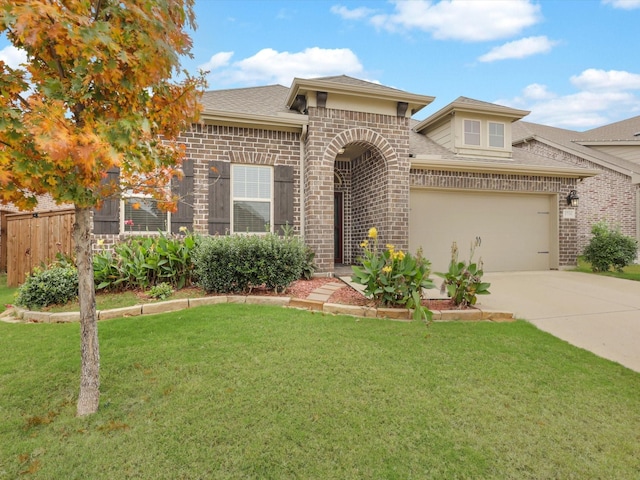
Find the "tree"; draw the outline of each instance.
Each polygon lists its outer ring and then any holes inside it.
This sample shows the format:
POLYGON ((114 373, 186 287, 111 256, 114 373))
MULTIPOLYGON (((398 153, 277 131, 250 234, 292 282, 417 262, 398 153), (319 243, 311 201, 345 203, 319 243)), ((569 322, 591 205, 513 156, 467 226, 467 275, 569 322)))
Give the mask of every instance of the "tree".
POLYGON ((183 72, 184 81, 172 82, 172 75, 179 74, 180 56, 190 54, 191 40, 185 28, 196 27, 192 0, 0 0, 0 26, 12 44, 26 52, 27 61, 22 68, 11 68, 0 60, 0 203, 13 203, 22 209, 31 209, 37 204, 37 195, 50 194, 56 202, 74 204, 76 217, 73 234, 79 282, 81 349, 81 377, 77 411, 78 416, 94 413, 99 405, 99 352, 93 271, 91 225, 92 210, 108 198, 127 190, 152 196, 167 210, 175 208, 175 201, 165 189, 172 177, 178 175, 184 148, 176 142, 178 134, 189 126, 199 112, 199 94, 205 80, 183 72), (120 170, 119 184, 105 182, 108 170, 116 167, 120 170))

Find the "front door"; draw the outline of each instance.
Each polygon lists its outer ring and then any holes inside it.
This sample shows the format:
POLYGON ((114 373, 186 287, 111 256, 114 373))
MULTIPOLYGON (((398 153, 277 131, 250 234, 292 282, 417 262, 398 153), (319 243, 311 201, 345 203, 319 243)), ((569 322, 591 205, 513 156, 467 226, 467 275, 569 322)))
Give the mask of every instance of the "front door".
POLYGON ((343 192, 334 192, 334 263, 339 264, 343 263, 343 192))

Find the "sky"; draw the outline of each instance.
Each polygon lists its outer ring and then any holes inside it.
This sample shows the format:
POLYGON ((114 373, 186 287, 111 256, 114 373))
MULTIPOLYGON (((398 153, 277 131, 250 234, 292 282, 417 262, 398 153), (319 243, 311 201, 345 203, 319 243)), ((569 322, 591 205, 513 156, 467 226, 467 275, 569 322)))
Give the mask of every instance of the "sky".
MULTIPOLYGON (((294 77, 310 78, 343 74, 418 94, 435 96, 436 100, 413 117, 422 120, 461 96, 531 111, 524 120, 581 131, 640 115, 640 0, 396 0, 196 0, 195 8, 198 27, 193 33, 193 58, 184 58, 182 65, 189 72, 208 71, 208 88, 213 90, 279 84, 289 87, 294 77)), ((22 56, 0 38, 0 60, 16 63, 22 56)))

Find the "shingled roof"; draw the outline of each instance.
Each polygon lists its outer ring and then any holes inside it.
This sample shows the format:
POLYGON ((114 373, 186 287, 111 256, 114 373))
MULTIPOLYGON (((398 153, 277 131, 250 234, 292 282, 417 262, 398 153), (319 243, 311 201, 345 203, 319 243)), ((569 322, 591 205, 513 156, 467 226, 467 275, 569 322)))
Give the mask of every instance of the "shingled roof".
MULTIPOLYGON (((630 131, 634 122, 628 122, 624 129, 614 124, 584 132, 580 132, 559 128, 523 121, 517 121, 512 126, 512 132, 513 144, 516 145, 531 140, 536 140, 551 146, 627 175, 631 175, 635 173, 640 173, 640 165, 635 163, 600 151, 582 144, 589 141, 594 132, 601 132, 630 131)), ((633 117, 639 120, 640 117, 633 117)), ((625 123, 626 121, 617 123, 625 123)))

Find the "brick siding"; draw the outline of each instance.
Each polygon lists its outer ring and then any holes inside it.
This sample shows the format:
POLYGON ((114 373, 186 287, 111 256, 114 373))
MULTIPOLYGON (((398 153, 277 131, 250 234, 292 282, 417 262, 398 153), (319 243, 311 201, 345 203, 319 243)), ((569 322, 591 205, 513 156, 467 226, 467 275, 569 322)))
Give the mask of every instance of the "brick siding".
POLYGON ((579 254, 583 251, 591 237, 591 229, 592 225, 602 220, 613 226, 619 226, 623 234, 637 238, 637 209, 636 199, 638 192, 638 186, 632 185, 630 176, 618 172, 564 151, 552 147, 538 141, 531 141, 517 147, 536 154, 563 162, 569 165, 599 170, 603 172, 594 177, 585 179, 577 184, 576 189, 580 198, 578 210, 577 240, 579 254))

